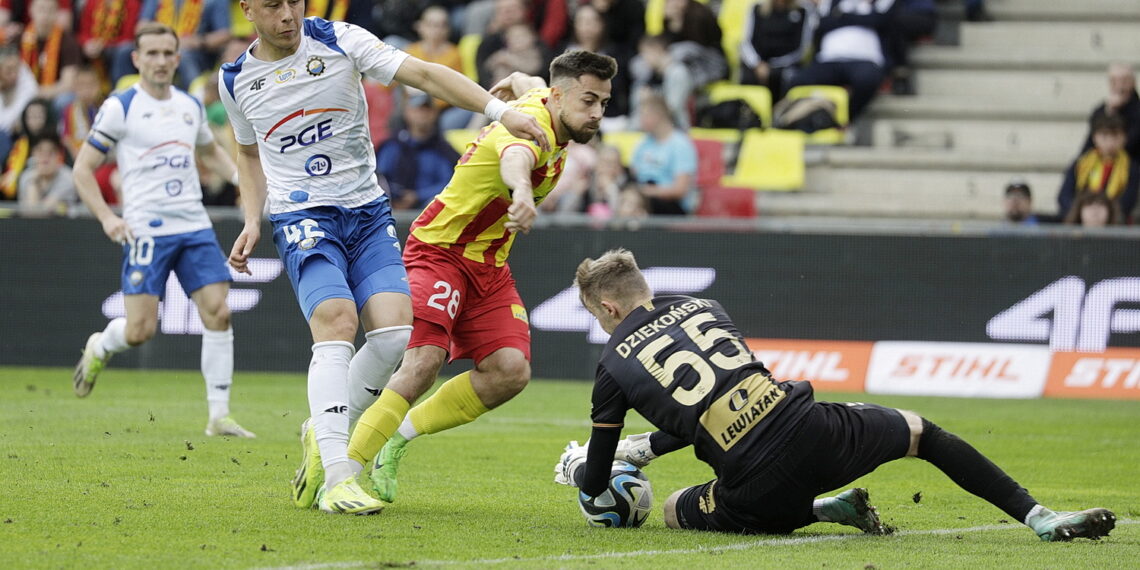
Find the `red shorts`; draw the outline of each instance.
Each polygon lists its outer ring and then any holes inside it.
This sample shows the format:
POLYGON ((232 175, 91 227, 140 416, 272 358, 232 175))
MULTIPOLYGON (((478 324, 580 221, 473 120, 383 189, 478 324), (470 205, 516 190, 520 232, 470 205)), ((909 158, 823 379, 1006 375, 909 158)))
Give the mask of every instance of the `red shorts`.
POLYGON ((530 360, 530 337, 528 317, 508 265, 498 267, 466 259, 456 249, 446 249, 426 244, 409 235, 403 256, 412 296, 414 323, 408 348, 420 346, 438 346, 448 351, 450 360, 469 358, 477 363, 498 349, 510 347, 522 351, 526 359, 530 360))

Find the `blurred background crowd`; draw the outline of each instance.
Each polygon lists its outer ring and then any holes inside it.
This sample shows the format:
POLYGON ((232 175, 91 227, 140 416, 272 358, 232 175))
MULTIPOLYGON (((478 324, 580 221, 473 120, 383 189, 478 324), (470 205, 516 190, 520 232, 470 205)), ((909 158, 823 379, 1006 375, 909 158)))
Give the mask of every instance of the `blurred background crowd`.
MULTIPOLYGON (((938 84, 924 85, 912 56, 915 46, 968 43, 970 34, 958 33, 960 24, 981 30, 1002 18, 980 0, 312 0, 306 3, 307 15, 353 23, 417 57, 454 68, 488 87, 515 70, 542 76, 552 58, 568 49, 586 49, 614 56, 620 64, 600 138, 586 145, 572 144, 565 173, 557 191, 541 206, 547 211, 580 213, 601 219, 659 216, 758 216, 758 191, 812 189, 803 171, 822 155, 812 149, 868 147, 886 138, 872 117, 877 98, 937 102, 938 84)), ((68 168, 105 96, 138 80, 130 56, 138 23, 155 20, 172 26, 180 36, 181 61, 176 86, 201 99, 217 139, 233 151, 233 137, 217 94, 217 68, 236 58, 255 38, 238 2, 215 0, 1 0, 0 5, 0 189, 0 206, 27 216, 73 215, 80 207, 68 168)), ((1135 218, 1140 171, 1140 106, 1130 54, 1106 54, 1111 65, 1095 62, 1107 85, 1099 102, 1089 99, 1084 140, 1065 141, 1071 164, 1056 163, 1058 187, 1044 187, 1020 175, 976 191, 993 197, 993 211, 980 215, 1019 224, 1058 222, 1089 225, 1129 224, 1135 218)), ((378 169, 397 209, 420 209, 445 186, 460 154, 486 119, 409 89, 365 82, 378 169)), ((205 170, 201 171, 206 205, 234 205, 236 189, 205 170)), ((117 204, 120 184, 113 158, 97 174, 106 200, 117 204)), ((1021 162, 1001 170, 1017 172, 1021 162)))

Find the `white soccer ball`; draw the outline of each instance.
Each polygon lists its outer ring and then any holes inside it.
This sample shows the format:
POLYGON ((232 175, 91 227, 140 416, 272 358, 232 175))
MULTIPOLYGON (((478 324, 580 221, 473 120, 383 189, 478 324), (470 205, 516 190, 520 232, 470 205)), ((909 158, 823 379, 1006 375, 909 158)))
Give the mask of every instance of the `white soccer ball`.
POLYGON ((579 491, 579 506, 588 523, 592 526, 605 527, 640 527, 648 517, 653 501, 652 489, 648 478, 635 465, 617 459, 613 464, 608 486, 605 492, 596 497, 589 497, 579 491))

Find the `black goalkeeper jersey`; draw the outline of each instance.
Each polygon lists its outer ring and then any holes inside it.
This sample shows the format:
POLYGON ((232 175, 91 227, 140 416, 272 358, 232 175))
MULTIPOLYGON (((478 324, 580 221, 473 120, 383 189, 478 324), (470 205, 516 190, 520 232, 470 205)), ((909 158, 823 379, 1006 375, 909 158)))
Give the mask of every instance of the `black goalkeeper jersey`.
POLYGON ((743 337, 718 302, 685 296, 661 296, 632 311, 616 328, 599 363, 592 400, 592 419, 595 427, 623 425, 627 409, 634 409, 659 429, 693 445, 697 457, 710 465, 725 484, 732 484, 737 476, 753 473, 766 462, 768 454, 781 446, 813 403, 813 391, 808 382, 777 382, 747 348, 743 337))

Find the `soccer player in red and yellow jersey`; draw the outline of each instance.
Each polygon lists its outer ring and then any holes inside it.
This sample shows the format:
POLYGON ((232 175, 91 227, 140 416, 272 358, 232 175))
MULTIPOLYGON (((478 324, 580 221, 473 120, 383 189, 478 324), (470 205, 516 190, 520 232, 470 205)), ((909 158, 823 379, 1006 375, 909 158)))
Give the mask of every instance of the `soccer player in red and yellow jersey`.
POLYGON ((614 58, 585 51, 570 51, 554 59, 550 66, 551 86, 547 88, 542 80, 516 72, 490 91, 503 98, 516 98, 514 109, 534 117, 553 143, 547 152, 529 140, 514 137, 497 122, 487 127, 469 144, 446 188, 429 204, 413 224, 404 254, 413 302, 413 332, 401 366, 375 403, 361 416, 350 439, 349 457, 363 464, 375 458, 371 480, 381 499, 391 502, 396 494, 396 469, 410 439, 468 423, 520 393, 530 379, 530 339, 527 315, 506 261, 517 233, 529 233, 537 214, 535 206, 553 189, 562 171, 568 142, 586 143, 597 133, 602 116, 611 96, 611 79, 617 71, 614 58), (409 411, 409 407, 433 385, 444 361, 470 357, 476 367, 445 382, 433 395, 409 411))

